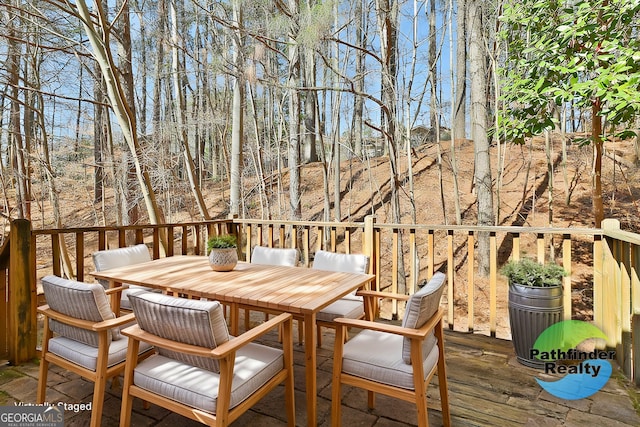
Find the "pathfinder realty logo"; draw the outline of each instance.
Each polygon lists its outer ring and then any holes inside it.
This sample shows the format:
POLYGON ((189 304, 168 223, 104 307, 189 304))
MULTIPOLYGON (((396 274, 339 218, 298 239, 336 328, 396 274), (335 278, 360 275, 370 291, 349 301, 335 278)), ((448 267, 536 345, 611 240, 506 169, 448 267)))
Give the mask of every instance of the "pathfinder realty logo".
POLYGON ((606 335, 598 328, 589 323, 575 320, 569 320, 556 323, 542 332, 534 344, 534 348, 530 350, 530 356, 544 362, 544 371, 548 374, 567 374, 558 381, 543 381, 537 378, 536 380, 544 390, 557 397, 568 400, 582 399, 591 396, 602 388, 609 379, 612 373, 612 366, 609 360, 615 359, 615 351, 605 351, 596 349, 592 351, 581 351, 576 349, 578 345, 588 339, 594 338, 606 340, 606 335))

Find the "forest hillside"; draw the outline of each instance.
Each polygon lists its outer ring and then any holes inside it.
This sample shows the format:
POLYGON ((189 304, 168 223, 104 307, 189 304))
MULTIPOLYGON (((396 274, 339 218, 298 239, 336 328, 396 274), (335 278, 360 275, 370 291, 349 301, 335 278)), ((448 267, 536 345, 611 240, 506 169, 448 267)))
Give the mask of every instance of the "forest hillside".
MULTIPOLYGON (((500 179, 498 167, 498 146, 492 146, 494 194, 494 205, 500 225, 550 226, 549 188, 553 185, 552 225, 556 227, 592 227, 592 147, 568 144, 567 165, 563 165, 559 141, 554 141, 552 154, 553 181, 548 181, 547 158, 542 140, 534 140, 530 146, 504 145, 500 148, 504 157, 504 169, 500 179)), ((455 224, 454 188, 449 140, 439 146, 432 142, 413 149, 411 155, 415 203, 415 222, 425 224, 455 224), (439 166, 439 152, 442 160, 439 166)), ((376 214, 379 222, 386 222, 389 215, 389 158, 384 155, 365 160, 355 158, 341 162, 341 221, 362 221, 367 214, 376 214)), ((107 190, 104 203, 95 204, 93 193, 93 167, 87 162, 62 160, 57 163, 56 186, 60 201, 60 213, 65 227, 115 225, 113 193, 107 190)), ((638 231, 640 173, 635 164, 633 141, 606 142, 603 166, 603 191, 606 217, 620 219, 623 230, 638 231)), ((259 197, 257 179, 246 168, 242 181, 244 217, 264 219, 267 203, 273 219, 288 219, 288 175, 285 167, 280 174, 275 173, 266 177, 265 188, 270 197, 266 202, 259 197)), ((473 171, 473 142, 466 140, 456 142, 457 181, 463 224, 472 225, 476 222, 475 194, 472 183, 473 171)), ((323 163, 303 164, 301 171, 302 219, 320 221, 324 219, 323 163)), ((168 222, 201 220, 188 188, 174 185, 157 189, 168 222)), ((228 215, 229 197, 228 181, 207 181, 203 182, 203 193, 212 218, 224 218, 228 215)), ((36 228, 53 227, 53 215, 48 192, 37 180, 33 185, 32 219, 36 228)), ((410 203, 406 153, 402 154, 399 166, 403 223, 414 222, 410 203)), ((332 181, 328 185, 330 200, 334 200, 332 181)), ((333 202, 330 202, 331 212, 327 219, 334 220, 333 202)), ((11 193, 8 189, 7 197, 11 206, 11 193)))
MULTIPOLYGON (((492 146, 494 197, 499 226, 547 227, 551 222, 552 227, 593 228, 592 197, 592 147, 572 144, 567 145, 567 164, 563 165, 559 140, 554 138, 551 152, 553 179, 548 179, 548 166, 544 140, 535 140, 528 146, 492 146), (500 153, 504 159, 504 168, 500 178, 497 159, 500 153), (553 187, 551 206, 549 191, 553 187)), ((455 197, 449 140, 439 144, 429 143, 416 147, 411 153, 415 211, 409 202, 408 168, 406 162, 401 163, 401 194, 403 222, 422 224, 435 225, 455 223, 455 197)), ((363 161, 355 158, 343 162, 341 170, 341 212, 343 221, 362 221, 366 215, 375 214, 379 223, 386 223, 390 217, 389 160, 385 155, 363 161)), ((63 226, 68 228, 107 225, 115 225, 113 191, 106 191, 104 202, 94 204, 92 167, 88 161, 60 161, 55 179, 59 197, 59 208, 63 226)), ((605 217, 620 219, 622 229, 638 232, 640 174, 636 165, 634 141, 606 142, 603 169, 603 193, 605 197, 605 217)), ((271 197, 266 202, 257 190, 261 185, 246 167, 243 179, 243 209, 247 218, 261 219, 268 206, 273 219, 288 219, 288 174, 285 167, 282 173, 269 175, 263 187, 271 197)), ((574 262, 572 280, 574 311, 579 318, 589 319, 591 315, 592 273, 590 243, 576 238, 573 242, 574 262)), ((473 141, 457 141, 455 148, 459 197, 464 225, 476 225, 475 195, 472 183, 473 169, 473 141)), ((325 201, 323 163, 302 165, 301 176, 302 220, 323 221, 325 201)), ((187 185, 176 179, 177 184, 157 189, 168 222, 196 221, 201 219, 187 185)), ((217 219, 227 218, 229 210, 229 190, 227 181, 214 182, 208 181, 201 188, 210 214, 217 219)), ((34 181, 33 194, 38 196, 32 203, 32 218, 34 228, 53 228, 55 213, 47 190, 40 187, 42 182, 34 181)), ((463 310, 467 300, 465 290, 466 272, 458 271, 456 281, 456 306, 463 310)), ((501 303, 498 327, 501 334, 508 336, 506 309, 501 303)), ((476 284, 480 290, 475 303, 477 309, 488 302, 482 290, 486 284, 479 277, 476 284)), ((533 253, 533 248, 524 247, 524 252, 533 253)), ((332 182, 328 187, 333 201, 332 182)), ((334 206, 328 203, 332 216, 334 206)))

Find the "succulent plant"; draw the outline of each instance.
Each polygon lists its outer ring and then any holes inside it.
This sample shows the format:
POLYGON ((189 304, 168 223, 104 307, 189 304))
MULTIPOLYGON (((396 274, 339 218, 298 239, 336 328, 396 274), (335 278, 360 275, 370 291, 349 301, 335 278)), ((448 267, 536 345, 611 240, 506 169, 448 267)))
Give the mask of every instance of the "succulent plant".
POLYGON ((237 239, 235 235, 225 234, 223 235, 218 235, 210 238, 207 242, 207 250, 210 251, 213 249, 237 248, 237 239))
POLYGON ((517 261, 510 261, 499 271, 508 278, 509 282, 522 285, 536 287, 546 287, 561 286, 563 277, 567 275, 566 270, 560 266, 554 263, 542 264, 526 257, 517 261))

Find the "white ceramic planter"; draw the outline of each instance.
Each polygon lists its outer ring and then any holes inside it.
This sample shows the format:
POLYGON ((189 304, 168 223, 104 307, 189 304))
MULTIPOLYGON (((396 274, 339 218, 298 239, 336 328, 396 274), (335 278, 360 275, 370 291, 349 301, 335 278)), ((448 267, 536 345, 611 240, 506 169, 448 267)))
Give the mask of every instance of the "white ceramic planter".
POLYGON ((229 248, 219 249, 213 248, 209 255, 209 263, 212 270, 222 272, 229 271, 233 270, 236 265, 238 261, 237 248, 229 248))

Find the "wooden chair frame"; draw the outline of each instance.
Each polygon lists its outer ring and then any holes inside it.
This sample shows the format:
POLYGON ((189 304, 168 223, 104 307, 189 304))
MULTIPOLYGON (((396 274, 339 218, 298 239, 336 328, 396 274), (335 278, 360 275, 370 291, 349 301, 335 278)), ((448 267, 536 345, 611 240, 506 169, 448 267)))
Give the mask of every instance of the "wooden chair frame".
MULTIPOLYGON (((368 408, 373 409, 375 405, 375 393, 380 393, 416 404, 418 419, 418 427, 428 427, 427 392, 428 384, 437 370, 441 402, 443 425, 449 427, 451 422, 446 374, 442 320, 445 310, 441 307, 420 329, 405 328, 400 326, 380 323, 367 320, 340 318, 336 320, 336 335, 334 353, 334 362, 332 382, 332 426, 337 427, 341 425, 341 388, 342 384, 363 388, 368 391, 368 408), (344 348, 344 341, 337 338, 341 334, 346 335, 348 328, 355 328, 366 329, 399 335, 411 339, 411 361, 413 369, 414 386, 413 390, 384 384, 364 378, 351 375, 342 372, 342 359, 344 348), (439 355, 437 364, 433 368, 426 376, 423 370, 423 364, 422 343, 433 330, 438 343, 439 355)), ((409 296, 371 291, 362 291, 358 293, 370 300, 364 305, 368 310, 368 315, 372 313, 378 299, 382 297, 403 300, 407 300, 409 296)))
POLYGON ((137 325, 124 329, 122 333, 130 338, 125 373, 120 421, 120 427, 130 426, 133 397, 138 397, 147 402, 156 404, 181 415, 210 426, 227 426, 250 408, 282 382, 285 386, 285 409, 289 426, 295 426, 295 416, 293 366, 292 315, 285 312, 213 349, 176 342, 146 332, 137 325), (133 384, 133 374, 138 362, 134 356, 137 352, 141 341, 160 347, 175 351, 218 360, 220 364, 220 378, 216 414, 212 414, 172 400, 148 391, 133 384), (235 407, 230 409, 230 399, 235 358, 237 349, 282 326, 284 358, 284 368, 252 395, 235 407))
MULTIPOLYGON (((134 313, 129 313, 122 316, 100 322, 96 322, 79 319, 60 313, 52 309, 47 305, 39 306, 37 311, 44 315, 43 337, 37 394, 37 403, 42 404, 45 400, 47 384, 48 368, 51 363, 77 374, 90 381, 94 382, 94 387, 92 403, 92 411, 90 423, 90 427, 99 427, 101 422, 106 385, 108 378, 113 378, 112 387, 117 383, 117 377, 125 370, 125 360, 112 366, 107 366, 109 345, 108 337, 112 329, 120 327, 135 321, 134 313), (98 357, 96 363, 96 370, 93 371, 48 351, 49 340, 54 336, 49 326, 50 319, 75 327, 97 332, 98 336, 98 357)), ((111 294, 113 303, 116 299, 119 304, 119 294, 123 287, 108 289, 107 294, 111 294)), ((137 357, 133 355, 126 355, 137 360, 147 357, 154 353, 151 349, 137 357)))

